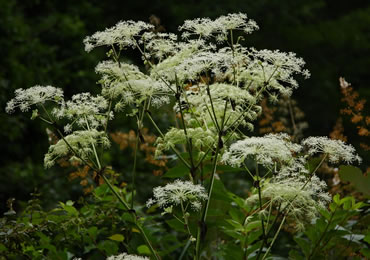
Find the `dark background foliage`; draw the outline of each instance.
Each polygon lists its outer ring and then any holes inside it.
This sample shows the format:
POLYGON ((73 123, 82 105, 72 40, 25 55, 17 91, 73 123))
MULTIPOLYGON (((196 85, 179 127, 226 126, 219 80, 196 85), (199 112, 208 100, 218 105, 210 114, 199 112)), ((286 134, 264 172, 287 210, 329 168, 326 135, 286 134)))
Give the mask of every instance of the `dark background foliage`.
MULTIPOLYGON (((13 115, 5 114, 4 109, 7 101, 13 97, 14 90, 18 88, 27 88, 37 84, 44 85, 51 85, 63 88, 67 97, 79 92, 89 91, 95 93, 99 91, 96 83, 98 79, 94 72, 94 68, 98 61, 104 58, 104 50, 100 49, 88 54, 84 51, 83 39, 96 31, 112 26, 120 20, 139 20, 148 21, 151 14, 159 17, 163 26, 173 33, 184 20, 199 17, 215 18, 221 15, 233 12, 244 12, 258 23, 261 29, 245 39, 245 44, 259 49, 264 48, 295 52, 305 60, 312 76, 309 80, 299 82, 301 87, 293 94, 305 114, 310 127, 305 135, 327 135, 332 128, 339 113, 340 105, 340 94, 338 78, 343 75, 366 100, 370 95, 369 83, 370 53, 370 2, 366 0, 307 0, 303 1, 289 0, 246 0, 178 1, 164 0, 158 1, 68 0, 63 1, 53 0, 0 0, 0 133, 1 137, 0 188, 1 211, 5 210, 7 198, 14 197, 19 201, 26 200, 34 188, 40 189, 48 205, 52 205, 55 201, 67 199, 82 194, 78 183, 68 182, 65 169, 57 168, 45 171, 42 165, 43 156, 48 147, 45 125, 29 120, 30 115, 17 112, 13 115)), ((126 131, 133 127, 123 118, 112 127, 126 131)), ((132 165, 128 156, 120 156, 116 158, 106 158, 111 161, 119 161, 119 165, 132 165)), ((353 128, 353 133, 348 133, 350 142, 356 144, 357 139, 353 128)))

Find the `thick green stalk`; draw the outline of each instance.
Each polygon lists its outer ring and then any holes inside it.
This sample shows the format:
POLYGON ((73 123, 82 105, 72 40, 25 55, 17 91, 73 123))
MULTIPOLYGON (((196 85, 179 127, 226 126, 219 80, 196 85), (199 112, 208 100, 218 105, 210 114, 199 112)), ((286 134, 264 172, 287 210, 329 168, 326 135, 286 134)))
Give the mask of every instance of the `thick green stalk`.
MULTIPOLYGON (((197 231, 196 245, 195 254, 195 259, 198 260, 200 259, 200 246, 202 237, 204 230, 203 230, 207 216, 209 206, 212 192, 214 183, 215 175, 217 167, 217 163, 218 155, 220 148, 218 143, 216 150, 212 169, 212 171, 211 180, 209 185, 208 194, 208 198, 205 205, 202 210, 202 213, 200 222, 197 231)), ((221 136, 219 136, 220 140, 221 136)))

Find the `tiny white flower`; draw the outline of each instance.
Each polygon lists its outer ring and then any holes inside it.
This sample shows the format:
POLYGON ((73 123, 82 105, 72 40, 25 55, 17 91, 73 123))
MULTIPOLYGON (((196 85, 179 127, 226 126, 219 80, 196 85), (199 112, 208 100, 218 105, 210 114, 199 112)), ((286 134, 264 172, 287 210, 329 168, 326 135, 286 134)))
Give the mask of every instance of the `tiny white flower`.
POLYGON ((301 150, 302 148, 300 145, 290 142, 290 137, 286 134, 269 134, 262 137, 249 137, 243 140, 238 141, 231 145, 229 149, 223 156, 222 160, 227 163, 233 166, 239 166, 243 163, 245 159, 249 157, 253 158, 260 164, 269 167, 273 166, 275 162, 283 163, 288 164, 293 161, 293 155, 301 150))
POLYGON ((196 185, 189 181, 176 180, 172 183, 167 184, 163 187, 157 187, 153 189, 153 199, 149 199, 146 206, 150 206, 156 203, 163 209, 165 209, 171 206, 177 206, 183 203, 184 207, 189 204, 193 210, 198 211, 200 210, 202 201, 208 200, 208 197, 204 187, 198 184, 196 185))
POLYGON ((50 101, 59 104, 63 103, 63 92, 61 89, 50 86, 43 86, 37 85, 27 89, 17 89, 15 92, 15 97, 7 103, 6 110, 7 113, 11 113, 15 110, 18 106, 22 112, 28 111, 32 105, 43 104, 47 101, 50 101))
POLYGON ((338 163, 339 161, 343 161, 347 163, 352 163, 350 162, 356 161, 361 162, 361 158, 357 155, 355 149, 352 145, 343 143, 343 141, 330 139, 326 137, 309 137, 302 141, 302 145, 308 147, 308 154, 312 156, 318 153, 322 153, 328 156, 328 160, 333 163, 338 163))
POLYGON ((148 30, 153 28, 154 26, 141 21, 136 22, 129 20, 131 21, 122 21, 118 23, 114 26, 103 31, 97 32, 92 35, 87 37, 84 39, 85 49, 88 52, 97 47, 102 46, 110 46, 116 44, 122 49, 128 47, 135 47, 135 42, 134 37, 139 36, 142 31, 148 30))
POLYGON ((50 168, 54 165, 56 160, 60 158, 65 156, 72 155, 71 160, 75 160, 79 161, 80 159, 74 155, 74 154, 71 150, 71 146, 73 150, 78 156, 87 161, 93 153, 93 149, 92 145, 99 146, 106 148, 110 146, 110 142, 105 132, 100 132, 94 129, 91 130, 81 131, 76 131, 64 137, 65 141, 63 139, 59 140, 56 144, 50 146, 47 154, 45 154, 44 160, 44 164, 46 168, 50 168))
POLYGON ((115 256, 111 256, 105 259, 108 260, 149 260, 149 258, 144 256, 133 255, 125 253, 121 253, 121 254, 115 256))

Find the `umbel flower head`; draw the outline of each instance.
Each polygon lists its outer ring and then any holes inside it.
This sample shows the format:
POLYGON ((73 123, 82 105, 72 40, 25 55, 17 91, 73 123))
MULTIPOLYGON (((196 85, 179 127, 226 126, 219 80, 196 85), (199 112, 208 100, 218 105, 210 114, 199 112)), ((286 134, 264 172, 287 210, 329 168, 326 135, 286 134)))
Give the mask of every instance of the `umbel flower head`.
POLYGON ((198 184, 196 185, 189 181, 176 180, 174 183, 170 183, 163 187, 157 187, 153 189, 153 198, 147 201, 147 207, 151 207, 152 205, 157 204, 164 209, 173 206, 177 206, 181 204, 185 206, 190 205, 192 209, 196 211, 200 210, 202 201, 206 201, 208 197, 204 187, 198 184))
POLYGON ((313 155, 319 153, 324 154, 328 156, 328 160, 333 163, 338 163, 339 161, 343 161, 347 163, 352 163, 350 162, 356 161, 361 162, 361 158, 357 155, 353 146, 345 144, 343 141, 330 139, 327 137, 309 137, 302 141, 302 144, 308 148, 308 154, 312 156, 313 155))
POLYGON ((242 31, 247 34, 248 34, 258 29, 258 27, 255 21, 247 19, 247 15, 242 13, 236 13, 232 14, 229 14, 225 16, 221 16, 214 20, 207 18, 199 18, 191 20, 186 20, 183 25, 179 27, 179 30, 184 31, 182 35, 183 38, 188 39, 192 35, 198 36, 202 38, 210 38, 211 36, 215 36, 219 43, 227 39, 227 36, 231 30, 238 30, 242 31))
POLYGON ((17 89, 15 92, 15 98, 14 98, 8 102, 6 108, 6 112, 11 113, 13 112, 15 108, 19 107, 22 112, 28 111, 32 105, 43 104, 47 101, 51 101, 59 104, 63 102, 63 92, 60 88, 56 88, 52 86, 43 86, 37 85, 27 89, 17 89))
POLYGON ((66 102, 62 104, 59 108, 55 108, 52 112, 57 119, 66 118, 73 121, 65 127, 65 132, 71 132, 67 130, 72 130, 72 126, 75 124, 82 128, 87 130, 90 128, 96 129, 100 126, 105 125, 108 120, 113 118, 113 111, 108 116, 106 111, 108 107, 108 101, 104 97, 100 96, 95 97, 88 93, 80 93, 72 96, 72 100, 66 102))
MULTIPOLYGON (((202 146, 205 150, 210 147, 213 147, 217 139, 217 135, 213 132, 209 130, 206 130, 200 127, 195 128, 187 128, 187 137, 193 140, 192 143, 195 150, 200 150, 202 146)), ((172 128, 165 134, 164 138, 158 137, 156 141, 156 156, 161 155, 164 150, 169 150, 174 146, 178 144, 186 144, 186 136, 184 130, 176 128, 172 128)))
POLYGON ((104 97, 111 99, 117 99, 116 106, 115 105, 116 110, 120 110, 125 107, 125 105, 134 103, 138 104, 146 99, 151 98, 151 105, 158 107, 169 102, 169 95, 170 87, 165 84, 161 81, 154 80, 150 77, 141 72, 137 66, 130 64, 118 64, 117 62, 109 61, 104 61, 97 64, 95 71, 102 76, 101 80, 98 82, 103 86, 102 93, 104 97))
POLYGON ((222 160, 227 163, 233 166, 240 166, 244 161, 247 157, 253 158, 260 164, 267 167, 273 166, 275 162, 281 163, 288 164, 293 161, 293 154, 298 152, 301 150, 301 146, 297 144, 290 142, 290 137, 286 134, 269 134, 262 137, 247 137, 246 139, 238 141, 231 145, 229 149, 223 156, 222 160))
MULTIPOLYGON (((263 200, 270 201, 274 207, 280 208, 290 221, 294 223, 297 230, 303 230, 306 224, 310 222, 317 217, 320 208, 324 208, 331 201, 331 197, 325 190, 327 186, 325 182, 320 180, 315 174, 309 179, 303 174, 307 171, 299 172, 300 167, 289 167, 282 170, 282 174, 278 173, 276 176, 269 180, 264 180, 261 184, 261 196, 263 200)), ((248 198, 245 202, 254 204, 258 202, 258 195, 256 194, 248 198)))
POLYGON ((114 26, 103 31, 94 33, 92 36, 89 36, 84 39, 85 49, 88 52, 95 48, 99 46, 111 46, 117 44, 121 50, 122 49, 128 47, 135 47, 135 41, 134 37, 138 36, 142 31, 152 29, 154 26, 141 21, 136 22, 130 20, 128 21, 122 21, 118 23, 114 26))
POLYGON ((81 159, 88 160, 93 153, 93 146, 101 146, 105 148, 109 147, 110 143, 106 133, 102 131, 100 132, 94 129, 90 130, 80 131, 75 131, 71 134, 64 137, 65 140, 61 139, 54 145, 50 146, 47 154, 45 154, 44 160, 44 164, 46 168, 50 168, 54 165, 56 160, 67 155, 72 154, 71 160, 80 161, 80 157, 81 159), (77 154, 73 155, 73 153, 70 148, 77 154))
POLYGON ((149 258, 148 257, 133 255, 125 253, 120 254, 115 256, 111 256, 105 259, 108 260, 149 260, 149 258))

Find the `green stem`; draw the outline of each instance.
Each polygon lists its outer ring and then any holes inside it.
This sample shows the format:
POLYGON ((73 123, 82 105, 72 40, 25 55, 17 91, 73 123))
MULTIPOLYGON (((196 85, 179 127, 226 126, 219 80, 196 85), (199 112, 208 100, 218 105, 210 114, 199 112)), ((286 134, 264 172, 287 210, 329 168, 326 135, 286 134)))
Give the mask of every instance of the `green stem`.
POLYGON ((213 167, 212 172, 211 179, 208 191, 208 198, 204 207, 203 208, 200 222, 198 227, 197 234, 196 245, 195 254, 195 258, 196 260, 200 259, 200 245, 202 237, 203 228, 205 224, 206 219, 210 202, 215 176, 216 171, 217 167, 217 161, 219 150, 219 145, 217 145, 216 152, 214 158, 213 167))
POLYGON ((317 248, 318 246, 319 248, 320 244, 329 228, 330 225, 333 219, 335 214, 338 207, 338 205, 333 212, 325 228, 318 241, 316 242, 314 247, 307 259, 308 260, 310 260, 314 255, 317 248))
POLYGON ((141 131, 143 123, 144 114, 147 108, 148 100, 146 99, 144 103, 142 111, 140 115, 139 114, 139 119, 137 122, 137 128, 135 144, 134 153, 134 159, 132 173, 132 185, 131 204, 131 209, 134 209, 134 199, 136 186, 135 183, 136 172, 137 164, 137 154, 139 147, 139 136, 141 133, 141 131))
POLYGON ((273 239, 269 247, 263 257, 262 260, 264 260, 267 256, 276 240, 277 237, 280 232, 283 225, 285 221, 286 217, 285 215, 276 233, 275 234, 273 239))
POLYGON ((97 158, 97 162, 99 163, 99 168, 97 168, 90 164, 79 155, 67 141, 61 131, 56 127, 55 123, 47 112, 45 108, 43 107, 45 111, 49 117, 57 131, 60 136, 74 155, 80 159, 84 164, 88 166, 95 171, 98 172, 107 184, 109 188, 117 198, 127 211, 129 211, 133 218, 135 225, 140 232, 146 243, 153 255, 156 260, 160 260, 160 256, 157 254, 152 245, 150 241, 146 235, 144 230, 140 223, 137 222, 136 213, 130 209, 128 205, 117 192, 112 185, 105 175, 101 171, 101 166, 95 149, 94 148, 94 152, 97 158))
MULTIPOLYGON (((172 151, 177 155, 177 156, 184 164, 188 169, 191 169, 191 165, 183 158, 178 150, 173 146, 171 146, 172 151)), ((149 119, 158 132, 161 136, 162 138, 166 137, 164 135, 155 122, 152 117, 149 111, 146 111, 146 113, 149 119)))
POLYGON ((177 96, 177 100, 181 116, 181 120, 185 136, 188 148, 189 155, 190 159, 191 169, 190 168, 191 179, 195 178, 194 177, 195 172, 195 168, 193 156, 192 147, 192 142, 187 133, 187 129, 184 118, 184 115, 181 104, 180 97, 181 92, 180 91, 180 87, 178 83, 177 76, 175 73, 176 82, 177 96))

